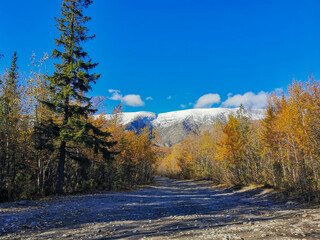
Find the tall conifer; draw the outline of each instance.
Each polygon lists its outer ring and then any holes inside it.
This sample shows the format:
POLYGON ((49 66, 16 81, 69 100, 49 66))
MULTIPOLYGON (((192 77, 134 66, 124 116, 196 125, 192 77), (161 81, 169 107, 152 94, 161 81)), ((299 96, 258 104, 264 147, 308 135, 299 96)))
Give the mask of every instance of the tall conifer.
MULTIPOLYGON (((81 44, 95 37, 93 36, 88 36, 88 28, 84 26, 91 18, 86 16, 82 12, 93 2, 90 0, 63 0, 61 5, 60 18, 56 18, 57 24, 57 28, 60 34, 59 38, 55 40, 56 49, 52 53, 53 57, 59 59, 59 63, 55 64, 55 70, 52 76, 48 77, 50 90, 53 94, 49 101, 44 102, 54 113, 59 121, 50 121, 50 129, 57 129, 55 136, 59 142, 59 159, 58 163, 56 192, 59 194, 63 193, 64 179, 64 170, 66 158, 69 158, 81 161, 79 155, 74 152, 74 146, 84 145, 87 147, 94 147, 95 150, 101 150, 107 159, 109 156, 106 146, 112 144, 107 142, 108 133, 105 133, 94 127, 86 121, 89 114, 93 114, 96 110, 92 108, 91 99, 84 95, 91 89, 91 85, 100 77, 101 74, 89 73, 97 64, 92 62, 88 55, 83 49, 81 44)), ((52 130, 50 134, 55 134, 52 130)))
POLYGON ((17 140, 19 133, 19 125, 21 121, 21 90, 18 81, 19 76, 18 73, 17 60, 17 56, 16 51, 12 58, 11 66, 7 72, 4 77, 4 81, 2 86, 0 98, 0 128, 1 130, 0 135, 1 155, 0 153, 2 174, 4 174, 7 176, 6 181, 8 192, 8 199, 12 201, 14 197, 12 192, 14 189, 14 181, 16 174, 16 168, 17 164, 16 159, 18 144, 17 140))

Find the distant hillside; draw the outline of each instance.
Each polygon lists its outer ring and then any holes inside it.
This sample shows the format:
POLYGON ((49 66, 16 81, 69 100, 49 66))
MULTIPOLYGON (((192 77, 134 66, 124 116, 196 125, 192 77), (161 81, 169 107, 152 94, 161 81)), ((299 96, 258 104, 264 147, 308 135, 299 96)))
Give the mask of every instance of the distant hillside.
MULTIPOLYGON (((206 109, 193 109, 157 114, 150 112, 138 112, 122 113, 122 122, 126 125, 126 129, 139 131, 142 127, 149 126, 157 130, 159 134, 159 145, 162 147, 170 147, 186 138, 190 132, 195 132, 199 130, 210 130, 213 123, 218 120, 226 122, 228 114, 235 113, 239 109, 233 108, 208 108, 206 109)), ((258 120, 264 118, 264 110, 260 109, 249 110, 248 113, 252 118, 254 120, 258 120)))

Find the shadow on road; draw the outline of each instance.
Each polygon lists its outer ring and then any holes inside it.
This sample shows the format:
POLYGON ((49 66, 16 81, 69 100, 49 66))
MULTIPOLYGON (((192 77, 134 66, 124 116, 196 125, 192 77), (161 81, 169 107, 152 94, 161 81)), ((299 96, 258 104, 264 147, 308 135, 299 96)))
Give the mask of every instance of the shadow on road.
MULTIPOLYGON (((157 184, 136 191, 117 193, 113 192, 100 194, 62 197, 47 202, 39 201, 36 207, 19 206, 8 211, 0 217, 0 226, 7 224, 8 218, 14 215, 17 219, 12 223, 12 227, 17 223, 15 228, 0 230, 2 237, 10 232, 23 230, 43 232, 58 231, 62 229, 77 232, 82 231, 85 225, 90 224, 94 226, 90 227, 96 231, 105 233, 106 238, 118 239, 125 237, 135 239, 145 236, 158 236, 169 235, 174 232, 206 228, 216 228, 231 225, 243 224, 243 222, 266 221, 274 220, 274 216, 266 215, 270 209, 284 208, 284 206, 275 203, 260 195, 263 189, 255 189, 242 192, 212 188, 208 182, 202 181, 181 181, 164 178, 157 178, 157 184), (37 224, 32 229, 28 229, 33 221, 37 224)), ((276 215, 277 218, 289 219, 290 215, 285 213, 276 215)), ((98 233, 94 239, 99 239, 98 233)), ((3 209, 0 204, 0 210, 3 209)))

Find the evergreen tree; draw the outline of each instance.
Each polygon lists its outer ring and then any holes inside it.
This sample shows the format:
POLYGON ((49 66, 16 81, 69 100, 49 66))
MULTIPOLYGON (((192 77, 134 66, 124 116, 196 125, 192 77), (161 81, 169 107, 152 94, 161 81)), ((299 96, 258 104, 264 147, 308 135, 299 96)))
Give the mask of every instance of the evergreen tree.
POLYGON ((14 181, 16 174, 16 168, 17 166, 16 157, 18 150, 18 145, 19 125, 21 121, 22 114, 21 113, 21 90, 18 84, 18 78, 17 55, 15 51, 12 59, 12 63, 10 68, 5 75, 1 93, 0 110, 0 125, 1 133, 0 131, 1 138, 0 142, 1 148, 1 168, 2 170, 1 175, 6 176, 5 183, 6 187, 8 190, 8 196, 9 200, 13 200, 12 190, 14 190, 14 181))
POLYGON ((63 0, 61 7, 61 17, 57 19, 57 28, 60 34, 60 38, 54 40, 57 47, 52 54, 54 58, 60 59, 60 63, 55 64, 55 70, 52 76, 48 77, 49 83, 49 88, 52 93, 52 98, 44 102, 54 113, 58 121, 50 120, 50 129, 57 129, 57 131, 51 131, 50 135, 54 135, 59 142, 59 159, 58 163, 56 192, 59 194, 63 193, 64 179, 64 173, 66 157, 79 161, 85 161, 83 155, 79 155, 78 151, 74 151, 75 147, 83 146, 92 147, 96 151, 101 150, 106 160, 110 156, 106 146, 113 144, 107 141, 108 134, 95 127, 86 120, 88 116, 96 111, 92 106, 91 99, 84 95, 91 89, 91 86, 101 75, 88 72, 98 65, 93 63, 81 46, 82 43, 95 37, 93 36, 87 36, 88 30, 84 25, 91 19, 83 14, 83 10, 87 8, 92 2, 91 0, 63 0))

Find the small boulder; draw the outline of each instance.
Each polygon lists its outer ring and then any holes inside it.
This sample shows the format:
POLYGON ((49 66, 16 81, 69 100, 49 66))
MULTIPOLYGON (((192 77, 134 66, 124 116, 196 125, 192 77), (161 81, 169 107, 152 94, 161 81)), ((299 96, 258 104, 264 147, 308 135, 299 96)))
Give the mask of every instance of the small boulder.
POLYGON ((23 206, 28 204, 28 201, 26 200, 22 200, 18 202, 18 204, 23 206))
POLYGON ((35 222, 31 222, 30 225, 31 228, 33 228, 37 226, 37 223, 35 222))

